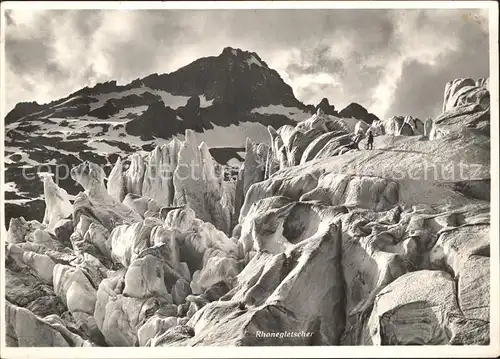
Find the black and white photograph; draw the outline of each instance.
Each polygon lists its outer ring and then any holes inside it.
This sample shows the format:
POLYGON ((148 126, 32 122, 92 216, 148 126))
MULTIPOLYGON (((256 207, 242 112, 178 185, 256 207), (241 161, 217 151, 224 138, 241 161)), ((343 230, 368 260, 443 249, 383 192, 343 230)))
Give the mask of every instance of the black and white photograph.
POLYGON ((499 257, 498 228, 498 5, 495 1, 451 2, 262 1, 164 2, 4 2, 2 6, 1 147, 1 337, 2 358, 109 357, 220 357, 375 356, 381 350, 384 356, 499 355, 498 278, 499 257))

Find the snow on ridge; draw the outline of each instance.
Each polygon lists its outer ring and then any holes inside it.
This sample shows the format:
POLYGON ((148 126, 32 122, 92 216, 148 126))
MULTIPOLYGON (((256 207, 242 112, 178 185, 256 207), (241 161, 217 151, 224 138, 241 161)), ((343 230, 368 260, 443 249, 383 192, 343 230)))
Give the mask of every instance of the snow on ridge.
POLYGON ((141 87, 135 88, 118 92, 105 93, 94 96, 98 101, 90 104, 90 111, 94 110, 103 106, 108 100, 113 99, 119 99, 131 95, 136 95, 140 96, 148 92, 152 94, 160 96, 165 105, 169 106, 175 109, 186 104, 190 96, 184 96, 172 95, 171 93, 161 90, 155 90, 148 87, 143 86, 141 87))
MULTIPOLYGON (((103 106, 108 100, 122 98, 134 94, 139 96, 149 92, 150 93, 159 96, 166 106, 176 109, 187 104, 190 96, 174 95, 166 91, 160 90, 155 90, 145 86, 123 91, 97 95, 95 98, 100 101, 90 104, 90 111, 103 106)), ((141 114, 147 109, 147 106, 137 106, 133 107, 122 109, 119 114, 115 115, 114 117, 119 119, 128 114, 126 113, 141 114)), ((207 100, 205 95, 203 94, 199 96, 200 102, 200 107, 208 107, 212 105, 214 100, 207 100)), ((255 62, 251 62, 263 66, 254 57, 255 62)))
POLYGON ((257 58, 253 55, 252 54, 250 58, 246 60, 247 64, 251 67, 252 64, 255 64, 260 67, 264 67, 264 66, 257 58))
POLYGON ((276 114, 283 115, 297 122, 299 122, 308 119, 311 115, 297 108, 293 107, 288 107, 281 105, 270 105, 265 107, 254 108, 251 112, 253 113, 257 113, 265 115, 272 114, 276 114))
POLYGON ((147 91, 147 88, 140 87, 142 88, 135 88, 118 92, 103 93, 93 96, 93 98, 97 99, 97 102, 90 103, 90 111, 92 111, 103 106, 108 100, 113 99, 117 99, 125 97, 131 95, 141 95, 147 91))

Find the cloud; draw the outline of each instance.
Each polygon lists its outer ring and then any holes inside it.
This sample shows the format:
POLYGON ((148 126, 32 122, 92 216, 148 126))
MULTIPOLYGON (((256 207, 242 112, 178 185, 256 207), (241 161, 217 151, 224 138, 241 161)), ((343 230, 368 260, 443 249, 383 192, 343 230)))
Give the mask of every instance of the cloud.
POLYGON ((316 104, 325 96, 340 110, 351 102, 358 102, 380 117, 409 114, 420 117, 435 116, 440 110, 445 83, 457 77, 488 77, 488 12, 472 10, 197 10, 58 10, 48 11, 21 9, 6 12, 6 101, 8 111, 18 102, 35 100, 42 103, 63 97, 85 86, 91 86, 98 82, 113 80, 123 83, 154 73, 171 72, 201 57, 218 55, 226 45, 256 52, 291 85, 296 95, 302 102, 316 104))

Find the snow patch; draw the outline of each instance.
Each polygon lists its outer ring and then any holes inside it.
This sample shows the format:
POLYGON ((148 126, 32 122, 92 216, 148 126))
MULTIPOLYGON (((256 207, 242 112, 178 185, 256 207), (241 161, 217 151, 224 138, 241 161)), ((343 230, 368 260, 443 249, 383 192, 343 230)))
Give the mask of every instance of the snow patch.
MULTIPOLYGON (((119 111, 115 116, 114 114, 114 118, 119 119, 123 119, 129 115, 135 115, 139 116, 143 114, 148 108, 148 107, 149 106, 145 105, 143 106, 139 106, 127 108, 124 109, 119 111)), ((121 123, 125 123, 128 121, 125 121, 121 123)), ((125 119, 128 120, 130 119, 125 119)))
POLYGON ((189 98, 188 96, 181 96, 173 95, 165 91, 148 89, 148 91, 160 96, 165 105, 165 106, 169 106, 174 109, 177 109, 178 107, 185 106, 189 98))
POLYGON ((20 161, 15 161, 16 163, 23 162, 30 167, 39 165, 40 164, 33 160, 29 157, 29 153, 26 152, 22 149, 18 147, 5 147, 5 151, 6 150, 13 153, 8 156, 11 157, 15 155, 20 155, 21 157, 20 161))
MULTIPOLYGON (((267 127, 259 123, 251 122, 243 122, 236 125, 231 125, 227 127, 217 126, 212 129, 206 130, 202 133, 194 132, 198 143, 205 142, 210 148, 221 147, 245 147, 247 137, 258 143, 264 143, 269 144, 270 141, 267 127)), ((176 135, 177 138, 182 141, 184 140, 184 135, 176 135)))
POLYGON ((15 199, 5 200, 4 202, 9 204, 20 205, 22 206, 28 203, 38 199, 43 199, 41 198, 35 198, 33 199, 29 198, 26 198, 22 199, 15 199))
POLYGON ((72 155, 78 158, 78 152, 70 152, 65 150, 50 146, 44 145, 44 146, 47 150, 57 152, 64 155, 68 155, 68 156, 72 155))
POLYGON ((98 140, 91 140, 86 144, 90 147, 94 148, 97 152, 97 153, 106 154, 121 152, 119 148, 110 145, 104 142, 102 142, 98 140))
POLYGON ((4 193, 6 192, 10 192, 15 194, 16 196, 20 197, 24 197, 26 198, 6 199, 5 198, 5 203, 15 204, 22 205, 28 202, 30 202, 34 200, 43 199, 43 197, 41 196, 33 198, 29 198, 29 193, 20 191, 15 182, 8 182, 4 184, 4 193))
POLYGON ((8 182, 4 184, 4 191, 7 192, 17 192, 17 186, 15 182, 8 182))
POLYGON ((200 97, 199 95, 200 101, 200 106, 201 108, 210 107, 213 103, 214 99, 210 100, 207 100, 205 96, 206 95, 201 95, 200 97))

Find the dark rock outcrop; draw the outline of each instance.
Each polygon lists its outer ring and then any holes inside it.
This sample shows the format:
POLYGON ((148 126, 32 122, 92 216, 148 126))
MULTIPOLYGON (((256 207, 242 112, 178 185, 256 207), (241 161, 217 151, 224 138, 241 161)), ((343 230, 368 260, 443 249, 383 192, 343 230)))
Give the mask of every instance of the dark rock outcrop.
POLYGON ((362 120, 369 124, 380 119, 374 114, 368 112, 364 107, 356 103, 351 103, 345 108, 340 111, 338 115, 341 117, 354 118, 362 120))

